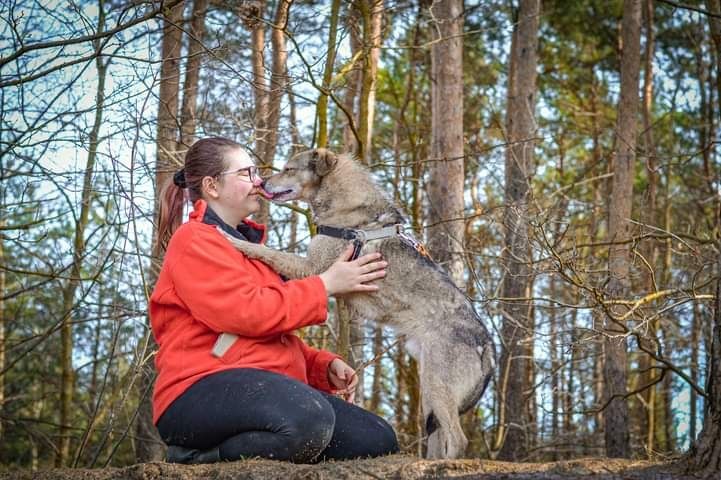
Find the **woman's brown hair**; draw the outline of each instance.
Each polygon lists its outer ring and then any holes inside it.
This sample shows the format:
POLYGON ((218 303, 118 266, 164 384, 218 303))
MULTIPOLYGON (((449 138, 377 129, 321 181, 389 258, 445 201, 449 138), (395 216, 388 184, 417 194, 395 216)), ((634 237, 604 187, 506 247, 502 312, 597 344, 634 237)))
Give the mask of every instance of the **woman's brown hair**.
POLYGON ((193 203, 202 197, 202 179, 207 176, 216 177, 227 168, 226 156, 228 152, 243 147, 232 140, 220 137, 210 137, 201 139, 194 143, 186 153, 184 168, 168 179, 162 189, 160 197, 157 235, 160 252, 165 250, 172 235, 182 223, 183 208, 186 200, 185 191, 187 190, 189 199, 193 203))

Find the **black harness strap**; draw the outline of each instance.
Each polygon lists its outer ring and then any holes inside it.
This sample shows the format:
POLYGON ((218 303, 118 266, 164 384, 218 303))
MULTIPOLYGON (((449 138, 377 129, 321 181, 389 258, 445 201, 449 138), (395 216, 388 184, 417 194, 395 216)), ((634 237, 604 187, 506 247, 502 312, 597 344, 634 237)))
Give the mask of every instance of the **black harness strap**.
POLYGON ((350 260, 354 260, 359 257, 365 242, 360 237, 362 236, 357 232, 359 230, 321 225, 317 229, 317 234, 328 236, 345 240, 352 241, 354 246, 353 253, 350 260))
POLYGON ((317 233, 323 235, 330 236, 336 238, 347 240, 355 240, 358 236, 357 230, 348 228, 342 228, 323 225, 319 225, 317 228, 317 233))

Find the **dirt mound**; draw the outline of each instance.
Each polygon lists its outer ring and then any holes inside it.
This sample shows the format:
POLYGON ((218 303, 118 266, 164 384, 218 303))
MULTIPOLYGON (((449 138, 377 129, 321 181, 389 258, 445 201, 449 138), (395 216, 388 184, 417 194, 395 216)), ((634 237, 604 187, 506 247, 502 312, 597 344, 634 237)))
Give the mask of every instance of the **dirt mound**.
POLYGON ((625 460, 596 458, 546 463, 518 463, 478 460, 462 460, 428 461, 405 455, 394 455, 382 458, 337 462, 327 462, 315 465, 298 465, 282 462, 263 460, 252 460, 205 465, 189 466, 158 462, 134 465, 123 468, 89 469, 56 469, 33 472, 15 471, 0 473, 0 479, 39 480, 156 480, 160 479, 269 480, 273 479, 296 480, 390 479, 394 480, 451 479, 514 480, 564 480, 580 478, 591 478, 597 480, 679 480, 696 478, 683 476, 676 472, 670 464, 625 460))

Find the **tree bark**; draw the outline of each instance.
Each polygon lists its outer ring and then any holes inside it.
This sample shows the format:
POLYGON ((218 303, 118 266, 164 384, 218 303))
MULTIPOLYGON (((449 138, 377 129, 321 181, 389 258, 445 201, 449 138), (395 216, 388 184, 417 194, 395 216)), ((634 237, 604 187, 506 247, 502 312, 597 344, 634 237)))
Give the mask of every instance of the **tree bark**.
MULTIPOLYGON (((356 104, 357 99, 360 89, 360 84, 362 77, 362 69, 352 65, 351 70, 347 76, 347 81, 346 88, 343 100, 343 106, 350 116, 343 118, 344 122, 343 139, 345 151, 358 155, 360 147, 357 139, 352 129, 357 129, 356 104)), ((349 40, 352 58, 356 58, 362 48, 361 34, 358 29, 359 16, 359 12, 354 3, 348 6, 346 24, 349 31, 349 40)))
POLYGON ((360 144, 358 150, 358 156, 366 166, 371 164, 371 142, 374 118, 378 60, 380 55, 381 31, 383 8, 383 0, 360 0, 356 3, 360 11, 363 28, 362 42, 363 56, 363 64, 359 106, 358 125, 358 132, 360 139, 360 144))
MULTIPOLYGON (((592 337, 593 361, 593 395, 594 405, 600 407, 603 403, 603 343, 601 335, 596 334, 592 337)), ((592 117, 591 123, 592 127, 592 165, 597 166, 602 164, 601 138, 601 128, 599 124, 600 110, 596 89, 592 87, 590 100, 592 117)), ((590 224, 589 239, 592 243, 602 239, 599 232, 602 219, 608 217, 601 206, 605 204, 601 187, 593 190, 593 205, 590 224)), ((592 314, 594 332, 603 332, 603 318, 601 310, 594 310, 592 314)), ((594 413, 594 432, 601 432, 603 423, 603 412, 599 407, 594 413)), ((591 75, 595 78, 595 67, 591 65, 591 75)), ((597 171, 592 166, 591 172, 597 171)), ((585 253, 590 254, 590 250, 585 253)))
MULTIPOLYGON (((639 97, 641 0, 625 0, 624 5, 622 25, 621 92, 616 132, 616 150, 612 191, 610 200, 608 238, 614 243, 609 250, 609 278, 607 292, 610 299, 625 298, 629 292, 630 247, 626 242, 631 236, 632 197, 639 97)), ((614 458, 626 458, 630 457, 628 406, 625 397, 627 376, 626 327, 614 319, 623 311, 612 307, 605 323, 605 398, 609 402, 605 414, 605 443, 607 456, 614 458)))
MULTIPOLYGON (((714 16, 707 16, 710 28, 712 41, 715 50, 716 70, 716 79, 717 99, 721 99, 721 18, 721 0, 706 0, 707 10, 714 14, 714 16)), ((721 100, 720 100, 717 112, 721 122, 721 100)))
POLYGON ((463 258, 465 229, 463 192, 464 186, 463 94, 463 0, 439 0, 431 5, 433 40, 431 52, 431 88, 432 108, 431 159, 429 165, 428 201, 429 207, 428 247, 433 258, 447 270, 454 281, 461 288, 464 284, 464 265, 463 258))
MULTIPOLYGON (((699 376, 699 364, 698 360, 699 354, 699 345, 701 341, 701 333, 702 315, 700 306, 697 302, 693 308, 693 312, 690 343, 691 350, 690 367, 690 377, 694 384, 698 384, 699 376)), ((689 444, 693 444, 696 440, 697 435, 698 403, 698 394, 694 388, 689 388, 690 403, 689 440, 689 444)))
POLYGON ((184 149, 188 148, 196 141, 195 134, 197 121, 196 117, 198 86, 201 63, 203 58, 204 48, 202 43, 205 32, 205 19, 208 6, 208 0, 193 0, 192 21, 190 31, 193 37, 189 39, 188 54, 183 91, 181 114, 181 128, 180 143, 184 149))
POLYGON ((373 353, 375 361, 373 369, 373 376, 368 409, 379 414, 380 401, 381 402, 383 370, 381 359, 383 348, 383 329, 379 326, 374 326, 373 347, 373 353))
POLYGON ((502 297, 513 300, 503 305, 504 317, 502 329, 501 374, 502 381, 499 387, 499 406, 502 420, 497 437, 498 459, 519 460, 527 457, 528 437, 528 397, 530 389, 528 348, 521 342, 533 333, 532 304, 528 300, 533 281, 530 266, 530 249, 528 225, 528 211, 531 193, 530 184, 533 173, 533 162, 534 138, 536 128, 534 112, 535 108, 537 56, 540 0, 522 0, 519 5, 518 15, 511 50, 506 133, 509 146, 506 151, 505 168, 505 209, 504 213, 505 245, 502 261, 504 272, 502 283, 502 297))
POLYGON ((340 7, 340 0, 332 0, 331 7, 330 22, 327 54, 323 77, 323 87, 324 91, 320 94, 317 105, 318 127, 318 139, 316 143, 319 148, 326 148, 328 141, 327 113, 328 95, 326 92, 330 87, 336 56, 336 44, 337 30, 340 7))
MULTIPOLYGON (((181 23, 185 1, 181 2, 172 8, 166 15, 167 20, 164 21, 161 54, 162 59, 160 76, 159 95, 158 128, 156 142, 157 150, 156 175, 155 182, 158 194, 164 183, 182 163, 179 157, 178 133, 179 118, 178 113, 180 78, 180 67, 182 43, 182 31, 175 26, 181 23)), ((155 273, 159 272, 159 262, 160 258, 156 255, 155 273)), ((157 214, 158 198, 156 194, 155 208, 157 214)), ((159 253, 157 241, 154 248, 156 254, 159 253)))
MULTIPOLYGON (((176 27, 182 20, 184 2, 180 2, 166 13, 161 44, 161 65, 159 95, 158 127, 156 141, 157 158, 155 172, 155 208, 154 217, 156 226, 159 210, 159 195, 164 184, 182 163, 179 157, 178 132, 179 118, 180 57, 182 45, 182 31, 176 27)), ((139 380, 137 384, 138 410, 135 427, 136 438, 134 444, 136 461, 140 463, 161 460, 164 455, 164 446, 152 421, 152 405, 150 393, 155 379, 155 369, 146 352, 157 350, 157 346, 151 333, 148 318, 146 336, 143 342, 145 351, 138 355, 139 380)), ((155 284, 160 267, 163 253, 154 230, 151 263, 148 281, 148 295, 155 284)))
POLYGON ((288 53, 286 49, 285 30, 288 20, 290 7, 293 0, 281 0, 278 4, 274 19, 274 24, 271 36, 272 49, 272 68, 268 106, 268 118, 266 123, 267 133, 264 155, 264 165, 272 167, 277 147, 281 101, 287 87, 287 59, 288 53))
MULTIPOLYGON (((4 298, 6 290, 6 274, 4 268, 0 270, 0 372, 5 371, 6 345, 5 333, 6 327, 5 302, 4 298)), ((4 416, 5 390, 5 373, 0 373, 0 439, 2 441, 4 434, 3 422, 4 416)), ((5 259, 4 242, 4 237, 0 234, 0 265, 6 265, 5 259)), ((6 219, 4 213, 0 218, 0 232, 6 224, 6 219)))
POLYGON ((241 17, 244 23, 251 31, 251 55, 253 78, 255 141, 255 148, 256 158, 264 159, 266 131, 265 126, 267 115, 268 94, 265 73, 265 61, 264 57, 265 47, 265 26, 262 19, 266 4, 265 0, 255 0, 250 2, 244 2, 244 7, 241 11, 241 17))
MULTIPOLYGON (((251 40, 254 104, 255 156, 264 163, 266 158, 268 131, 267 125, 269 108, 269 94, 265 71, 265 26, 263 19, 266 6, 266 0, 253 0, 242 3, 241 16, 245 24, 251 31, 251 40)), ((254 219, 259 223, 266 224, 269 218, 269 202, 262 202, 260 210, 254 214, 254 219)), ((261 175, 269 175, 269 169, 261 168, 261 175)), ((259 165, 263 167, 268 165, 259 165)))
MULTIPOLYGON (((658 222, 657 207, 658 178, 656 146, 654 141, 652 116, 653 106, 653 58, 655 48, 653 6, 653 0, 644 0, 644 15, 646 39, 644 53, 643 115, 643 136, 646 161, 647 187, 645 197, 645 207, 642 212, 643 222, 655 226, 658 222)), ((657 418, 656 402, 658 385, 653 385, 642 392, 644 415, 639 415, 644 431, 647 455, 651 455, 656 448, 655 433, 657 418)), ((642 266, 642 279, 645 294, 651 293, 656 290, 655 271, 659 255, 659 251, 655 240, 648 240, 642 245, 641 253, 645 262, 642 266)), ((639 362, 639 385, 650 385, 658 374, 651 357, 639 351, 640 357, 639 362)), ((659 322, 657 318, 652 320, 648 330, 648 338, 644 340, 646 350, 655 351, 659 322)))

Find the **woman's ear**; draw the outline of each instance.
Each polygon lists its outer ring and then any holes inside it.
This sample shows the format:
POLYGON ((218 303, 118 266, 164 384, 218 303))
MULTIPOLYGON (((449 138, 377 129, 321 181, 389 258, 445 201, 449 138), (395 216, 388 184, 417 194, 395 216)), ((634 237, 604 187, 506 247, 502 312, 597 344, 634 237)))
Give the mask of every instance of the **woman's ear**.
POLYGON ((201 189, 203 194, 209 198, 213 199, 217 199, 219 197, 219 193, 217 187, 217 182, 215 178, 209 176, 205 176, 201 181, 201 189))

